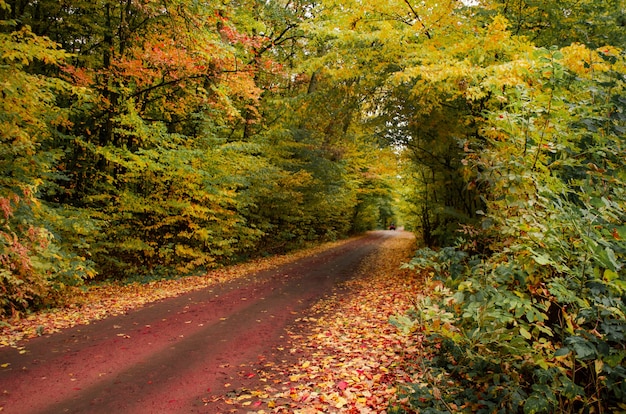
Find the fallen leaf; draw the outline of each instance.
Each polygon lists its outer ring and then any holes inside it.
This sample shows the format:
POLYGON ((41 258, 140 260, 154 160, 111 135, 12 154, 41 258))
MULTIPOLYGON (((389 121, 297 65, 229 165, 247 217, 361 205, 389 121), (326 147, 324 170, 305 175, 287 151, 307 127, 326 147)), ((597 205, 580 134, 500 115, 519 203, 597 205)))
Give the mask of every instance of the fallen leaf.
POLYGON ((335 405, 334 406, 339 409, 343 407, 347 404, 348 404, 348 400, 342 397, 339 397, 335 405))
POLYGON ((402 370, 405 364, 404 355, 411 356, 417 352, 416 348, 409 348, 410 340, 388 322, 390 316, 406 312, 413 304, 416 294, 425 287, 420 276, 401 269, 399 265, 413 255, 412 238, 400 239, 395 238, 385 242, 377 253, 366 259, 361 269, 362 277, 352 279, 345 285, 352 292, 349 298, 332 295, 316 304, 295 322, 305 324, 302 328, 289 333, 290 346, 275 348, 280 353, 276 358, 279 362, 274 364, 262 363, 259 373, 259 381, 274 385, 265 387, 266 395, 253 393, 274 412, 300 412, 304 413, 345 412, 356 409, 360 412, 385 412, 392 401, 398 397, 396 384, 410 382, 412 375, 421 375, 412 367, 410 372, 402 370), (302 358, 298 364, 288 365, 295 354, 302 358))

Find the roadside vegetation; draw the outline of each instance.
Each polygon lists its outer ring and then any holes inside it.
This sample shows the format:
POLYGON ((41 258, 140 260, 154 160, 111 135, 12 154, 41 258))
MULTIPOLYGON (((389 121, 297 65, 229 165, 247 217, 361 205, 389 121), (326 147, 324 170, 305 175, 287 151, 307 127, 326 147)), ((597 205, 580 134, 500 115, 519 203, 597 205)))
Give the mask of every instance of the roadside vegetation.
POLYGON ((121 281, 111 280, 69 290, 63 306, 32 312, 23 317, 5 320, 0 329, 0 346, 11 346, 23 352, 26 346, 25 340, 52 334, 66 328, 89 323, 112 316, 123 314, 140 308, 152 302, 181 295, 195 290, 213 287, 220 284, 247 277, 253 273, 267 270, 344 244, 355 239, 351 238, 340 241, 324 243, 286 254, 257 259, 213 270, 199 275, 165 279, 161 278, 121 281))
POLYGON ((399 388, 398 412, 604 413, 626 411, 626 260, 625 81, 626 11, 621 0, 417 2, 407 0, 166 2, 145 0, 75 2, 0 0, 0 313, 6 321, 60 305, 76 286, 106 280, 125 281, 203 273, 212 268, 398 223, 415 232, 423 247, 406 266, 428 279, 433 294, 416 296, 413 309, 394 317, 392 322, 414 342, 430 341, 429 353, 414 351, 424 379, 399 388))

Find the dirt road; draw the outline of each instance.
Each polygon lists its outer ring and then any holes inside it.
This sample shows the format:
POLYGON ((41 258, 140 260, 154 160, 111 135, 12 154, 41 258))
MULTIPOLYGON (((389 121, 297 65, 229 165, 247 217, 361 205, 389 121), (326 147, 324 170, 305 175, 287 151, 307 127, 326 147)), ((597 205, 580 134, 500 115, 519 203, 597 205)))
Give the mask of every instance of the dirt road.
POLYGON ((358 264, 387 238, 394 237, 395 231, 379 231, 310 257, 216 287, 157 302, 127 314, 72 328, 59 333, 34 339, 26 344, 26 354, 11 348, 0 349, 0 361, 8 365, 0 370, 0 405, 6 413, 217 413, 221 409, 206 402, 206 396, 227 390, 226 383, 238 387, 245 376, 245 366, 261 358, 268 358, 277 347, 284 346, 284 330, 316 301, 328 294, 341 282, 353 277, 358 264))

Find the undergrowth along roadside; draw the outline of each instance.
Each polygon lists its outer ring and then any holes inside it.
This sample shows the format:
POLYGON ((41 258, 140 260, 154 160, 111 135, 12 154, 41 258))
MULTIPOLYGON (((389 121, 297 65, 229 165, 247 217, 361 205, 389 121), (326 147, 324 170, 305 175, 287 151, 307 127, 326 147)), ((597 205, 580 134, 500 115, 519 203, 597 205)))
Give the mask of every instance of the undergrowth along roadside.
POLYGON ((348 243, 355 238, 326 243, 284 255, 268 257, 214 270, 202 275, 182 277, 178 279, 153 280, 147 283, 135 282, 131 283, 109 282, 74 290, 64 307, 42 310, 27 315, 18 319, 0 320, 0 346, 22 347, 19 341, 56 332, 80 324, 88 324, 93 321, 120 314, 158 300, 176 296, 195 290, 205 288, 247 276, 251 273, 270 269, 348 243))

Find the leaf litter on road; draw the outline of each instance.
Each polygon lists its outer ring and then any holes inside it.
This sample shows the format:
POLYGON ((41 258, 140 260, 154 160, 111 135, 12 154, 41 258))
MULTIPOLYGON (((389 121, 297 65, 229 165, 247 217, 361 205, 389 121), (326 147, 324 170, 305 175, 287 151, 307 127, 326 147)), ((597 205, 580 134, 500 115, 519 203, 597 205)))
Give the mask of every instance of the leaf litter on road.
MULTIPOLYGON (((277 355, 283 354, 283 358, 260 358, 260 362, 243 366, 239 376, 260 386, 227 391, 213 390, 219 394, 202 400, 208 405, 221 401, 232 407, 235 412, 277 413, 384 413, 391 402, 397 399, 397 388, 404 383, 416 382, 405 357, 417 353, 419 343, 400 333, 388 322, 391 316, 405 313, 411 307, 422 288, 422 278, 411 272, 400 269, 400 264, 410 259, 414 249, 414 237, 409 233, 398 233, 398 237, 387 239, 377 253, 367 258, 358 271, 360 277, 351 280, 296 320, 288 333, 288 344, 275 350, 277 355)), ((154 301, 246 276, 252 272, 269 269, 350 242, 345 240, 293 253, 211 271, 205 275, 156 281, 145 284, 134 283, 125 285, 116 283, 93 286, 81 292, 64 308, 35 313, 18 320, 4 321, 0 333, 0 346, 16 346, 20 340, 58 331, 65 328, 120 314, 154 301)), ((232 389, 231 384, 225 382, 224 389, 232 389)))
POLYGON ((233 406, 233 412, 279 413, 385 413, 390 403, 398 398, 398 387, 415 381, 416 372, 411 367, 410 358, 420 352, 420 344, 389 323, 389 317, 403 314, 415 304, 416 297, 423 288, 423 278, 411 271, 401 269, 400 265, 410 259, 415 247, 413 237, 409 232, 386 240, 378 251, 367 258, 358 271, 360 277, 351 280, 296 321, 289 331, 289 349, 281 349, 283 357, 261 363, 257 368, 259 389, 252 391, 246 389, 235 391, 231 395, 245 396, 246 404, 235 398, 217 395, 206 403, 221 400, 233 406))
POLYGON ((60 331, 62 329, 121 314, 155 301, 176 296, 195 290, 209 287, 247 276, 251 273, 270 269, 347 243, 354 239, 327 243, 288 254, 259 259, 210 271, 203 275, 182 277, 178 279, 169 279, 157 280, 146 283, 135 282, 126 284, 117 282, 110 282, 88 286, 84 289, 76 289, 64 307, 39 311, 17 319, 0 320, 0 347, 11 346, 23 349, 19 342, 23 340, 60 331))

